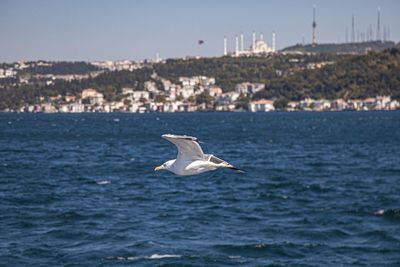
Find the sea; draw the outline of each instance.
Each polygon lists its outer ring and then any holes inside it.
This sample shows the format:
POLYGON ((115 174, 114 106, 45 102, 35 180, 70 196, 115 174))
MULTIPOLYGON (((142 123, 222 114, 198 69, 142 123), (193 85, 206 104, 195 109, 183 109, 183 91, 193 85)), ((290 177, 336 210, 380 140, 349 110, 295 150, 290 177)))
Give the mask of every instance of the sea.
POLYGON ((400 111, 379 112, 218 113, 132 114, 121 113, 101 114, 0 114, 0 266, 361 266, 400 266, 400 111), (192 176, 180 177, 166 171, 155 172, 154 167, 176 157, 176 147, 160 137, 164 133, 183 134, 197 137, 206 153, 211 153, 242 169, 244 173, 223 169, 192 176))

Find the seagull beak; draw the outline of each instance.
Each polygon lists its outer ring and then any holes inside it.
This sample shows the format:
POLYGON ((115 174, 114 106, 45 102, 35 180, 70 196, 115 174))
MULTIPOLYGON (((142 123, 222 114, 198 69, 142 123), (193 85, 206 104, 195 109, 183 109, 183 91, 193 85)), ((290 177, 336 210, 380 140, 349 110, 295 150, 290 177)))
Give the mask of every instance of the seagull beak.
POLYGON ((154 171, 159 171, 161 168, 161 166, 158 166, 154 168, 154 171))

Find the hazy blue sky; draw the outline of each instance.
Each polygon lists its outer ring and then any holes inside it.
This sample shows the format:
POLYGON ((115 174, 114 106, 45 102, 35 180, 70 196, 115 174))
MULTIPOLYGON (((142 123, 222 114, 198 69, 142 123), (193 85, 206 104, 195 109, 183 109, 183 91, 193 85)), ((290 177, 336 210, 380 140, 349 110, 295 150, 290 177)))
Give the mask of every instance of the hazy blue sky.
POLYGON ((35 0, 0 0, 0 62, 10 62, 20 60, 74 60, 135 59, 154 58, 157 52, 163 57, 181 57, 189 55, 217 56, 223 53, 223 35, 228 36, 228 49, 233 50, 235 34, 245 33, 245 46, 250 44, 252 30, 263 32, 266 40, 270 43, 272 30, 277 33, 277 48, 282 48, 302 41, 303 35, 307 44, 311 39, 312 8, 315 3, 317 10, 317 41, 322 43, 344 41, 346 25, 351 29, 351 16, 354 12, 356 29, 364 32, 370 24, 376 34, 377 6, 381 6, 381 25, 390 25, 391 39, 398 42, 400 38, 400 0, 336 0, 332 1, 304 0, 229 0, 129 0, 35 0), (205 44, 199 47, 197 43, 199 39, 205 40, 205 44))

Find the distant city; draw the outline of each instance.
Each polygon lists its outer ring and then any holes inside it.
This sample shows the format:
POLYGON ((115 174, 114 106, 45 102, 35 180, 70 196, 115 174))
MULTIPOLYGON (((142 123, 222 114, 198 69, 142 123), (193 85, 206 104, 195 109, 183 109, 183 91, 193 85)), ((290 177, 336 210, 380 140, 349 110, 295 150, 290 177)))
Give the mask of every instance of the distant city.
MULTIPOLYGON (((181 75, 171 79, 154 71, 146 80, 138 76, 131 84, 127 83, 119 88, 112 88, 113 96, 105 95, 110 86, 106 88, 100 83, 100 87, 86 86, 87 81, 100 80, 111 73, 121 73, 127 77, 141 70, 147 71, 157 66, 170 64, 172 60, 162 59, 158 54, 154 60, 134 61, 127 60, 117 61, 69 62, 25 61, 0 64, 0 88, 5 94, 0 109, 5 112, 39 112, 52 113, 57 112, 68 113, 91 112, 132 112, 136 113, 157 112, 231 111, 249 111, 253 112, 290 111, 395 110, 400 108, 399 98, 392 99, 392 95, 385 94, 373 95, 369 94, 364 98, 345 97, 330 99, 320 98, 316 99, 306 95, 301 99, 294 100, 286 97, 284 102, 278 94, 267 99, 262 97, 269 89, 269 84, 254 71, 252 78, 247 80, 242 79, 228 88, 218 81, 217 77, 192 72, 192 76, 181 75), (59 86, 66 87, 70 86, 75 88, 73 92, 67 89, 57 90, 59 86), (15 99, 16 92, 20 93, 23 100, 15 99), (28 97, 30 90, 36 90, 34 94, 28 97), (60 63, 64 68, 59 71, 60 63), (8 101, 7 97, 15 97, 8 101), (42 94, 41 90, 47 92, 42 94)), ((245 46, 244 33, 234 36, 235 51, 228 51, 228 37, 223 37, 223 52, 220 58, 251 58, 265 60, 265 64, 272 64, 274 78, 288 80, 292 75, 326 68, 352 56, 362 56, 374 51, 378 52, 393 48, 398 50, 398 46, 390 40, 390 26, 383 26, 383 37, 381 39, 380 8, 377 12, 377 27, 375 39, 371 25, 364 31, 355 30, 355 17, 352 15, 350 38, 348 28, 346 28, 346 42, 337 44, 318 44, 317 39, 316 7, 313 8, 312 42, 308 44, 299 44, 277 51, 276 46, 277 34, 272 30, 270 44, 264 38, 264 34, 253 32, 251 45, 245 46), (284 68, 278 68, 270 61, 275 58, 290 64, 284 68), (331 60, 325 54, 333 55, 331 60)), ((188 57, 181 60, 187 61, 205 59, 200 57, 188 57)), ((199 46, 204 42, 199 39, 199 46)), ((392 88, 392 90, 400 90, 400 88, 392 88)), ((229 64, 223 68, 229 68, 229 64)))
MULTIPOLYGON (((215 77, 210 77, 201 75, 188 77, 180 76, 175 82, 160 76, 154 72, 149 80, 143 82, 142 89, 135 86, 120 88, 117 98, 109 102, 97 88, 84 88, 76 94, 60 94, 53 96, 36 96, 33 104, 26 103, 14 108, 6 107, 2 110, 6 112, 39 112, 52 113, 56 112, 67 113, 94 112, 132 112, 136 113, 157 112, 183 112, 206 111, 237 111, 268 112, 277 110, 288 111, 330 111, 353 110, 361 111, 368 110, 395 110, 400 108, 400 102, 396 99, 391 99, 391 95, 380 95, 363 99, 313 99, 308 97, 298 101, 288 101, 284 107, 277 107, 276 99, 253 99, 256 94, 267 89, 268 84, 248 81, 238 83, 234 86, 234 90, 228 91, 217 85, 215 77)), ((38 84, 42 84, 43 89, 56 86, 60 81, 64 81, 67 85, 75 81, 82 83, 86 80, 96 78, 106 73, 121 72, 125 75, 142 69, 146 69, 155 64, 162 65, 169 64, 164 60, 158 59, 152 62, 116 61, 99 61, 87 63, 89 66, 93 66, 97 69, 84 74, 23 74, 25 69, 37 70, 50 68, 59 63, 39 61, 35 62, 17 62, 5 68, 0 68, 0 75, 1 87, 20 87, 38 84)), ((330 61, 321 61, 319 62, 307 63, 303 69, 308 71, 321 69, 335 63, 330 61)), ((290 58, 291 52, 281 52, 276 55, 286 55, 290 64, 298 64, 301 60, 297 57, 290 58)), ((262 55, 261 58, 267 59, 275 55, 262 55)), ((277 70, 277 75, 282 75, 281 71, 277 70)), ((302 54, 296 51, 295 55, 302 54)), ((302 55, 308 57, 309 53, 302 55)), ((244 51, 247 57, 248 51, 244 51)))

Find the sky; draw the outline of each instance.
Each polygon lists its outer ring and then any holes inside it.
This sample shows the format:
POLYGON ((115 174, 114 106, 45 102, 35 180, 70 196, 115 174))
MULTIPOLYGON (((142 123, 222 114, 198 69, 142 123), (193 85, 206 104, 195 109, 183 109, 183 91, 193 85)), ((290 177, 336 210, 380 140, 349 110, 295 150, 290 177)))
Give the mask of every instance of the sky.
POLYGON ((250 45, 252 32, 263 33, 266 41, 270 44, 272 32, 276 31, 276 45, 279 49, 302 42, 303 38, 306 44, 311 42, 313 5, 316 5, 317 43, 345 42, 346 27, 351 30, 351 18, 354 13, 356 31, 364 32, 371 24, 375 37, 377 24, 377 8, 381 7, 381 35, 383 31, 383 25, 390 27, 390 39, 399 43, 400 36, 400 0, 394 0, 266 0, 110 0, 0 0, 0 62, 13 62, 21 60, 65 60, 69 61, 120 60, 138 60, 155 58, 157 53, 163 58, 173 58, 189 56, 220 56, 223 52, 223 37, 228 36, 228 50, 233 51, 235 35, 244 32, 246 48, 250 45), (198 46, 198 40, 204 40, 204 44, 198 46))

